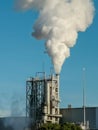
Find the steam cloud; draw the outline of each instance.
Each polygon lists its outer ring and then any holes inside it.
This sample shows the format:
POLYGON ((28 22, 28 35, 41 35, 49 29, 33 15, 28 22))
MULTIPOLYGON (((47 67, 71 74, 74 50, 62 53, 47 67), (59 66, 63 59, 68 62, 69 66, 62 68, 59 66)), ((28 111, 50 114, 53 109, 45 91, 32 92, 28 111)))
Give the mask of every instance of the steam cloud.
POLYGON ((17 5, 18 8, 21 9, 31 9, 29 8, 35 9, 39 11, 39 16, 35 23, 33 28, 34 30, 34 32, 32 34, 35 38, 40 39, 44 39, 46 40, 45 45, 47 52, 51 58, 54 65, 54 68, 56 73, 60 73, 61 69, 62 66, 66 58, 68 58, 70 55, 70 48, 74 46, 76 42, 78 35, 78 33, 79 31, 84 32, 91 23, 92 23, 94 14, 94 8, 92 0, 18 0, 17 5))

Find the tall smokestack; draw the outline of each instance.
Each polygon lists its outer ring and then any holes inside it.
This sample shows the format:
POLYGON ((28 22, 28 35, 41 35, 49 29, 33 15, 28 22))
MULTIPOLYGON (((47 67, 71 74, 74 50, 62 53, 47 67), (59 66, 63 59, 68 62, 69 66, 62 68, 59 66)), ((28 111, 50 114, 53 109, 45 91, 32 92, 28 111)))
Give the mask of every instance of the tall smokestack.
POLYGON ((56 76, 58 83, 58 88, 60 84, 60 82, 59 84, 60 78, 60 74, 56 74, 56 76))
POLYGON ((59 93, 60 81, 60 74, 56 74, 57 83, 58 93, 58 98, 60 102, 60 100, 59 97, 60 99, 59 95, 60 97, 59 93))
POLYGON ((45 39, 45 46, 49 56, 50 56, 52 61, 54 65, 54 68, 56 73, 60 73, 61 69, 62 66, 64 62, 70 55, 70 48, 74 46, 78 37, 78 32, 83 32, 92 24, 94 13, 94 8, 92 0, 18 0, 17 4, 17 8, 22 9, 26 9, 31 8, 36 10, 39 11, 39 16, 35 23, 33 27, 34 32, 32 34, 35 38, 40 39, 45 39))

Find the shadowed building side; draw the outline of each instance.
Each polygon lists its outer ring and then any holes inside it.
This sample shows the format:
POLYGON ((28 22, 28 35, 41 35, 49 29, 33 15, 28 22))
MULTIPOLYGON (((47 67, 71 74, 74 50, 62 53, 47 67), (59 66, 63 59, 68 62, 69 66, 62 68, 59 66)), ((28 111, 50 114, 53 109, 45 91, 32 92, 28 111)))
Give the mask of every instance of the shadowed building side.
MULTIPOLYGON (((74 123, 72 122, 77 123, 82 123, 83 124, 84 119, 83 114, 83 110, 84 112, 83 108, 61 108, 60 111, 62 115, 61 123, 62 121, 62 123, 67 122, 74 123)), ((87 107, 85 108, 86 114, 86 123, 89 127, 91 129, 97 129, 98 130, 98 107, 87 107)))

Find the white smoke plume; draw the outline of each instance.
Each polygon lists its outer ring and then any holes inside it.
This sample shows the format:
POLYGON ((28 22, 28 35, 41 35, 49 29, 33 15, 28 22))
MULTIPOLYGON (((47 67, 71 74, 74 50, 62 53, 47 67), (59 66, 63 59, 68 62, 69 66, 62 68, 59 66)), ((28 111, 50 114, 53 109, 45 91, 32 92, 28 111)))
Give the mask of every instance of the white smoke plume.
POLYGON ((35 31, 31 34, 38 39, 45 39, 46 41, 45 45, 47 52, 51 58, 53 63, 54 67, 56 73, 60 73, 61 69, 62 66, 64 62, 70 55, 70 48, 74 46, 76 42, 78 35, 78 33, 79 31, 84 32, 90 24, 92 24, 94 13, 94 8, 93 1, 91 0, 18 0, 17 5, 18 8, 21 9, 28 9, 30 8, 35 9, 39 11, 39 16, 35 23, 33 27, 34 30, 35 31))

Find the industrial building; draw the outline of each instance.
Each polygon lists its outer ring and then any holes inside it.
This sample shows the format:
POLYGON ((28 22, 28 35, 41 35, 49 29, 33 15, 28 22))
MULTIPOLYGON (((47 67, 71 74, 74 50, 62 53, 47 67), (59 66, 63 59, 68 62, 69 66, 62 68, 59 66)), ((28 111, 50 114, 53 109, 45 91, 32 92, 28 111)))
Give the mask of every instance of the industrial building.
POLYGON ((48 77, 46 77, 45 73, 38 72, 36 75, 36 77, 32 78, 32 77, 27 80, 26 83, 26 116, 31 118, 32 120, 32 124, 39 126, 40 124, 49 122, 54 123, 59 123, 61 116, 59 108, 59 101, 60 103, 59 94, 59 75, 53 75, 53 74, 48 77))
POLYGON ((25 129, 30 130, 26 128, 29 128, 29 124, 32 123, 29 121, 32 121, 28 118, 24 117, 1 117, 0 120, 0 130, 27 130, 25 129))
MULTIPOLYGON (((67 122, 74 123, 83 123, 83 117, 84 119, 83 114, 84 116, 83 111, 84 113, 83 107, 81 108, 72 108, 71 106, 68 108, 64 108, 60 109, 60 112, 62 115, 61 123, 67 122)), ((88 125, 90 130, 98 130, 98 107, 86 107, 85 109, 86 121, 87 125, 88 125)))
MULTIPOLYGON (((51 74, 48 78, 44 72, 38 72, 34 78, 33 77, 29 78, 26 82, 26 117, 30 118, 33 125, 39 127, 41 124, 50 122, 53 123, 59 123, 59 122, 63 123, 67 122, 74 123, 78 123, 82 125, 84 127, 92 129, 98 129, 98 108, 96 107, 88 107, 76 108, 72 108, 71 105, 67 108, 64 108, 60 109, 59 106, 60 101, 59 94, 59 75, 57 74, 55 75, 51 74), (84 119, 84 115, 85 113, 85 117, 84 119)), ((84 105, 85 107, 85 104, 84 105)))
MULTIPOLYGON (((28 128, 29 124, 33 122, 30 121, 33 121, 29 118, 25 117, 6 117, 4 118, 0 118, 0 130, 13 130, 13 129, 16 130, 28 130, 23 128, 28 128), (12 126, 12 129, 11 128, 12 126), (7 129, 8 128, 10 129, 7 129)), ((83 110, 82 106, 81 108, 75 108, 69 107, 71 108, 62 108, 61 107, 60 112, 62 115, 61 119, 60 117, 60 122, 63 123, 67 122, 74 123, 82 123, 83 121, 83 110)), ((87 121, 89 126, 89 130, 98 130, 98 107, 86 107, 86 121, 87 121)))

